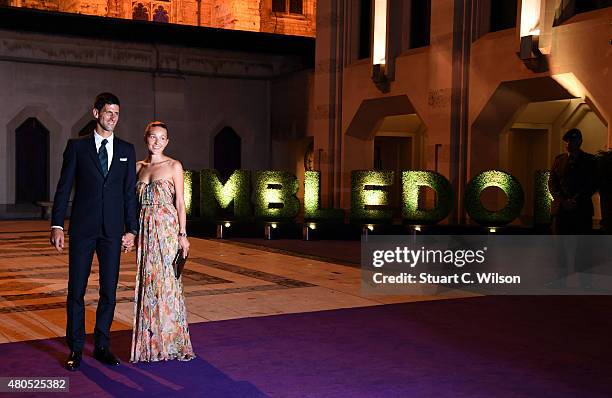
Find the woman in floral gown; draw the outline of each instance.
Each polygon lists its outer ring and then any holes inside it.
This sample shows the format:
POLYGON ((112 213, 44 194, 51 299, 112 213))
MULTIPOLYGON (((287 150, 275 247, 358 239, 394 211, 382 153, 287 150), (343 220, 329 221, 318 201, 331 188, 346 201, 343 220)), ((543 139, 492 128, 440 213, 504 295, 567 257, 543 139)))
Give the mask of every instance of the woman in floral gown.
POLYGON ((138 239, 136 285, 135 296, 135 312, 130 362, 171 360, 175 359, 186 361, 195 357, 189 335, 182 280, 174 277, 173 260, 180 246, 186 255, 190 249, 186 234, 186 214, 183 193, 183 170, 180 162, 165 156, 163 152, 169 141, 167 126, 160 122, 151 122, 145 130, 145 141, 149 154, 146 159, 137 163, 138 182, 136 187, 140 205, 140 227, 138 239))

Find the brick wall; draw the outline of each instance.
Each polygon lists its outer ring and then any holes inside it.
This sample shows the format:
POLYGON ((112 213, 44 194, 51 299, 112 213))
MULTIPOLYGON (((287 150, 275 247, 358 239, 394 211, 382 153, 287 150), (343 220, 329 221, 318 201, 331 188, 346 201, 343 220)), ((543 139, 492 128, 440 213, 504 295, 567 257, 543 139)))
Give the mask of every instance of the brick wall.
MULTIPOLYGON (((196 0, 182 0, 179 2, 174 0, 172 4, 173 9, 173 13, 175 17, 172 22, 183 24, 194 25, 198 25, 198 4, 196 0)), ((203 3, 202 6, 203 9, 203 3)))
POLYGON ((234 0, 234 18, 235 20, 234 29, 252 31, 260 31, 260 4, 263 0, 234 0))
POLYGON ((235 24, 234 7, 234 0, 213 0, 211 8, 211 23, 212 27, 217 27, 222 28, 233 29, 235 24))

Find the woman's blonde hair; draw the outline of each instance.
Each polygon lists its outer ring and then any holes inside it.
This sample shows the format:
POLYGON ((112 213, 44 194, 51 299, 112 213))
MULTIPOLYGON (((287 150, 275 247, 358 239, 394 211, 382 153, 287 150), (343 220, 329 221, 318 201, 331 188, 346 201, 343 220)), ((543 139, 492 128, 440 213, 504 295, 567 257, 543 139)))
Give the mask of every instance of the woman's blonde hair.
POLYGON ((165 123, 158 121, 152 121, 154 122, 150 122, 146 127, 144 133, 144 137, 146 141, 151 129, 154 127, 161 127, 165 129, 168 137, 169 134, 167 125, 165 123))

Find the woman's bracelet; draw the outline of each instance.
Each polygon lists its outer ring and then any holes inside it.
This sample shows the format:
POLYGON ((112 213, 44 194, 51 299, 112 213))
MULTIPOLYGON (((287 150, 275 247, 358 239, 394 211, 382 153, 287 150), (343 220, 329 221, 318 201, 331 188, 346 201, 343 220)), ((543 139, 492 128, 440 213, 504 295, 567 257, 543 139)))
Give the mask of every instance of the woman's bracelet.
POLYGON ((187 233, 185 232, 180 232, 179 231, 178 236, 183 237, 187 237, 187 233))

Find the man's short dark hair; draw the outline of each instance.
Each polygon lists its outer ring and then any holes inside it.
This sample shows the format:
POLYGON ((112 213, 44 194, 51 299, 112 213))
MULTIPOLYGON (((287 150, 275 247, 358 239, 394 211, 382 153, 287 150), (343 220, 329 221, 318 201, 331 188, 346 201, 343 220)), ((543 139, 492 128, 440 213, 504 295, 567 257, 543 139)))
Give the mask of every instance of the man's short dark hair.
POLYGON ((582 140, 582 135, 581 131, 577 128, 573 128, 569 130, 563 135, 563 141, 567 142, 571 140, 582 140))
POLYGON ((94 102, 94 108, 98 110, 99 113, 105 105, 120 105, 120 101, 119 101, 118 97, 113 94, 108 92, 104 92, 97 95, 94 102))

